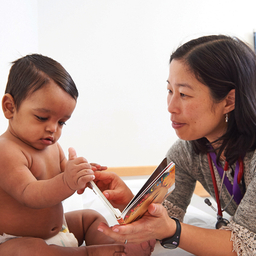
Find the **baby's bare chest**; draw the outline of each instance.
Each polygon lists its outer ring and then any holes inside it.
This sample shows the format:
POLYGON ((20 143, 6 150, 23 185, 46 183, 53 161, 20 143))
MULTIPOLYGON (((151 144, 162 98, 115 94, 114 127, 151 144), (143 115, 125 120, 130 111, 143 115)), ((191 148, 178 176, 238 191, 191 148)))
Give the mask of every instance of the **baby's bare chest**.
POLYGON ((41 152, 38 154, 33 154, 31 155, 31 159, 32 159, 30 168, 29 169, 36 179, 41 180, 49 179, 55 176, 61 172, 59 151, 55 150, 50 150, 52 151, 45 152, 41 152))

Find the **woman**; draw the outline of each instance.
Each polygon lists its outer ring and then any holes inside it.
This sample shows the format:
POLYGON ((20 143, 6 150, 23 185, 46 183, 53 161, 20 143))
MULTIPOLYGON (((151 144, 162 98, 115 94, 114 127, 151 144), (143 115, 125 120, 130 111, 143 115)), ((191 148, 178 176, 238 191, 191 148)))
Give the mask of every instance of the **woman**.
MULTIPOLYGON (((255 255, 256 251, 256 150, 256 55, 245 43, 236 38, 220 35, 218 36, 207 36, 192 40, 179 47, 171 56, 170 63, 169 77, 167 82, 168 92, 168 110, 171 115, 172 126, 180 139, 170 149, 167 154, 168 160, 176 163, 176 178, 175 189, 163 204, 151 204, 148 209, 148 213, 139 220, 131 224, 109 228, 102 223, 98 229, 111 237, 120 241, 138 242, 154 238, 159 239, 164 247, 171 248, 179 247, 196 255, 255 255), (216 229, 205 229, 181 223, 193 193, 197 179, 218 203, 218 220, 216 224, 216 229), (232 216, 229 221, 222 218, 222 208, 232 216)), ((116 206, 122 209, 132 197, 131 192, 117 176, 103 172, 97 172, 96 177, 107 198, 116 206)))

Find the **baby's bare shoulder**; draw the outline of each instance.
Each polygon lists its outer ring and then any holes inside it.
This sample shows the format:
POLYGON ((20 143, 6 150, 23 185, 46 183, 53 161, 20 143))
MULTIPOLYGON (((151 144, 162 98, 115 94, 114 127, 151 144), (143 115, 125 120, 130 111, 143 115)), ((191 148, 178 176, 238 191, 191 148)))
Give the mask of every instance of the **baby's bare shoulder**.
POLYGON ((0 136, 0 150, 1 154, 6 155, 7 155, 11 152, 20 150, 18 145, 12 140, 10 140, 7 136, 7 138, 3 136, 0 136))
POLYGON ((7 138, 9 137, 0 136, 0 162, 3 167, 4 163, 8 163, 8 165, 13 165, 10 163, 17 163, 19 162, 26 165, 30 162, 30 157, 26 150, 14 140, 7 138))

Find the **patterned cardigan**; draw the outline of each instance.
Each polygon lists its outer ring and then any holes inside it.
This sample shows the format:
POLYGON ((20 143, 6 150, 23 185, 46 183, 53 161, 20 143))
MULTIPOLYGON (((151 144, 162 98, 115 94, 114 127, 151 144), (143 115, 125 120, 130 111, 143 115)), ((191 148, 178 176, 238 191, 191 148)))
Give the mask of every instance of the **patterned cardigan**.
MULTIPOLYGON (((167 209, 169 216, 174 216, 178 218, 182 221, 195 188, 196 181, 199 181, 210 195, 215 199, 215 196, 213 184, 206 154, 196 154, 192 148, 192 144, 188 141, 178 140, 169 150, 167 154, 168 162, 173 161, 176 166, 175 189, 163 204, 167 209)), ((222 229, 231 230, 231 241, 233 241, 233 250, 239 255, 256 255, 256 170, 256 151, 245 154, 244 160, 244 180, 246 191, 239 205, 237 205, 233 199, 226 209, 226 212, 231 215, 230 224, 222 229)), ((231 198, 229 193, 225 186, 223 186, 221 198, 220 201, 223 208, 227 205, 231 198)), ((213 164, 218 189, 220 192, 221 181, 221 177, 213 164)), ((227 177, 233 185, 233 176, 231 175, 231 171, 227 171, 227 177)), ((244 187, 240 184, 241 190, 244 187)))

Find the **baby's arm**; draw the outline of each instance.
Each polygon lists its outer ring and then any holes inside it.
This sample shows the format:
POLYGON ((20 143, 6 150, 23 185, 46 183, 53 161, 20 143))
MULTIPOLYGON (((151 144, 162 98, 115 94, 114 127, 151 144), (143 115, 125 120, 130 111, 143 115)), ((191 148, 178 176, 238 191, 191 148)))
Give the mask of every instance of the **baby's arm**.
POLYGON ((71 149, 71 153, 67 162, 64 172, 61 173, 51 178, 43 180, 37 180, 29 169, 29 161, 24 153, 19 149, 8 144, 10 147, 1 147, 0 152, 0 188, 20 203, 31 208, 44 208, 51 207, 58 204, 65 199, 73 194, 77 190, 85 187, 87 182, 94 179, 93 171, 91 170, 90 166, 84 158, 77 158, 74 150, 71 149))

